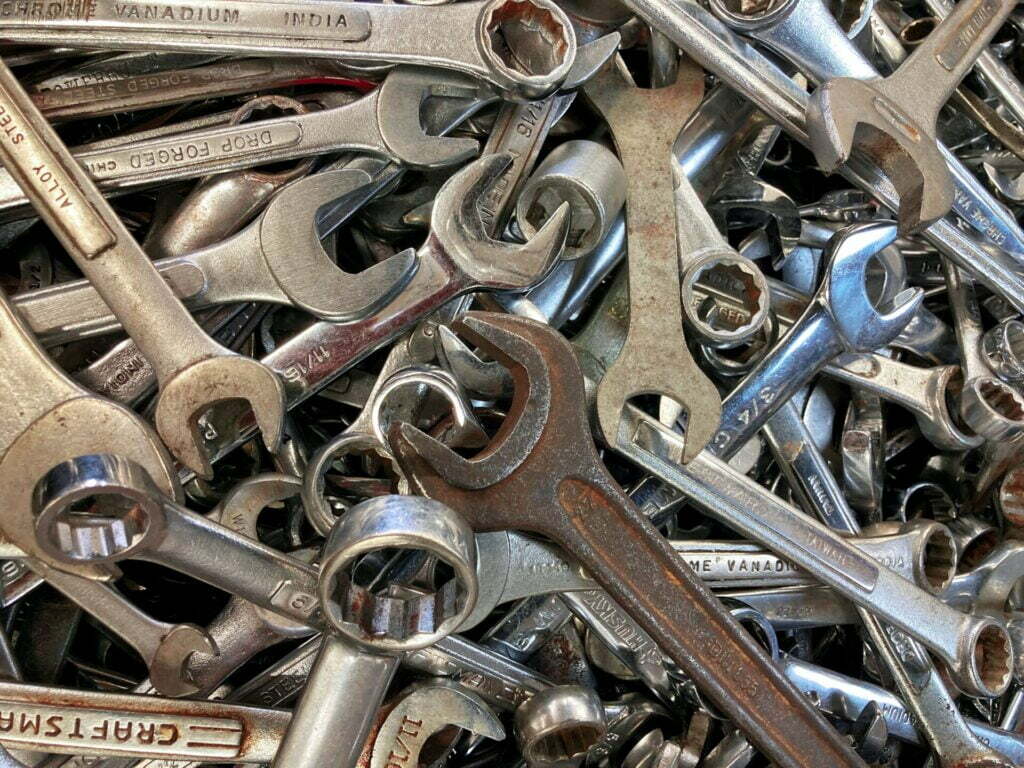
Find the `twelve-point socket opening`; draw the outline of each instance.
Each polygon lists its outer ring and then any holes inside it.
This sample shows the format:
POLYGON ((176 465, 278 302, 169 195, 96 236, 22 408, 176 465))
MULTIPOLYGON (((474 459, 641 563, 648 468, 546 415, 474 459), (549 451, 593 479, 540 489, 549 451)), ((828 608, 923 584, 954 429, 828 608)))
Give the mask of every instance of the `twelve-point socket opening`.
POLYGON ((987 692, 985 695, 992 696, 1000 695, 1007 687, 1011 673, 1012 652, 1009 638, 1005 630, 999 625, 992 623, 983 627, 977 636, 972 659, 976 678, 987 692))
POLYGON ((514 83, 537 82, 540 87, 544 81, 551 79, 539 92, 552 89, 568 70, 573 52, 575 36, 565 16, 553 5, 541 0, 499 0, 490 5, 484 13, 481 33, 484 52, 492 64, 514 83))
POLYGON ((957 557, 955 542, 947 528, 940 526, 935 526, 928 533, 922 552, 922 569, 928 588, 935 594, 940 594, 947 588, 956 573, 957 557))

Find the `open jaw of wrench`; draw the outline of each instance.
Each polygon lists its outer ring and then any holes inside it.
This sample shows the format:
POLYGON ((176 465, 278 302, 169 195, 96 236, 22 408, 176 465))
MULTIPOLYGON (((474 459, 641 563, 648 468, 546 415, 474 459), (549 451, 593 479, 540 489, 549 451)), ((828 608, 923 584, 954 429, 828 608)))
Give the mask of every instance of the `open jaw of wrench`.
POLYGON ((897 229, 889 222, 871 222, 849 226, 830 240, 828 270, 818 291, 801 316, 782 339, 723 401, 721 422, 709 449, 717 456, 730 457, 766 423, 774 411, 791 397, 834 357, 844 352, 873 350, 892 342, 916 313, 923 299, 922 289, 907 289, 896 296, 893 307, 881 312, 870 299, 866 283, 866 267, 876 253, 895 238, 897 229))
POLYGON ((675 228, 668 224, 675 221, 674 184, 671 161, 672 146, 683 125, 697 107, 703 92, 703 73, 689 61, 682 62, 674 85, 659 89, 645 90, 635 87, 620 57, 590 81, 585 91, 610 127, 628 177, 626 209, 629 274, 630 325, 625 344, 598 387, 597 412, 600 428, 610 442, 618 432, 621 410, 631 397, 653 394, 671 398, 684 408, 688 416, 685 461, 697 453, 713 435, 718 418, 720 402, 717 390, 689 355, 684 334, 680 271, 692 265, 680 265, 675 228))
POLYGON ((568 75, 577 51, 576 35, 569 20, 552 0, 479 0, 443 7, 392 6, 366 6, 351 2, 330 2, 313 11, 299 3, 216 0, 197 13, 190 7, 173 2, 164 6, 165 12, 152 14, 146 6, 101 0, 86 7, 69 4, 58 12, 5 13, 0 23, 2 35, 64 45, 78 41, 93 47, 111 47, 117 49, 163 49, 230 53, 257 51, 263 55, 283 54, 324 57, 352 62, 385 62, 446 67, 483 79, 519 98, 536 99, 552 93, 568 75))
POLYGON ((801 765, 807 754, 826 755, 837 765, 859 765, 859 760, 825 727, 817 714, 780 678, 756 645, 698 582, 665 541, 608 475, 593 448, 586 412, 583 375, 568 344, 557 332, 521 318, 469 313, 456 325, 463 333, 510 369, 516 384, 512 406, 494 442, 476 459, 466 460, 409 425, 393 424, 389 434, 390 446, 409 479, 423 494, 443 500, 462 513, 476 530, 519 529, 548 536, 574 556, 615 599, 630 610, 635 619, 722 710, 728 712, 759 747, 781 765, 801 765), (778 701, 777 707, 751 710, 741 703, 752 698, 778 701))
MULTIPOLYGON (((207 174, 257 166, 345 150, 364 152, 394 160, 410 167, 436 168, 464 161, 478 152, 479 142, 469 138, 433 136, 426 131, 420 115, 425 103, 435 93, 464 93, 477 99, 469 111, 474 111, 497 97, 460 74, 415 67, 400 67, 389 73, 378 87, 361 98, 322 109, 235 124, 188 128, 183 126, 172 135, 136 136, 135 140, 73 149, 72 153, 100 189, 125 191, 177 179, 197 178, 207 174)), ((29 202, 17 179, 5 171, 0 174, 0 211, 15 213, 29 202)))
POLYGON ((280 379, 262 364, 226 350, 207 336, 165 283, 122 222, 41 115, 5 64, 0 63, 0 104, 20 129, 0 139, 0 156, 27 193, 45 221, 139 345, 156 370, 162 387, 155 414, 156 429, 174 456, 199 474, 212 475, 212 468, 199 446, 198 419, 212 403, 229 399, 244 399, 250 403, 268 449, 277 450, 284 413, 284 392, 280 379))
MULTIPOLYGON (((356 274, 344 272, 331 260, 321 244, 316 227, 317 213, 323 206, 347 195, 359 195, 374 182, 367 173, 354 169, 337 169, 297 180, 279 192, 256 219, 233 237, 189 254, 155 261, 154 266, 191 310, 230 302, 261 301, 292 305, 326 321, 345 322, 364 317, 386 305, 406 286, 416 269, 416 254, 410 249, 356 274)), ((94 286, 87 279, 63 283, 15 298, 14 305, 38 335, 54 343, 118 329, 118 323, 94 286)))
POLYGON ((808 111, 808 129, 816 156, 826 170, 834 170, 848 158, 854 146, 869 155, 885 171, 900 194, 900 231, 915 231, 946 215, 953 205, 953 181, 934 134, 939 111, 1016 5, 1015 0, 969 0, 959 3, 889 78, 866 81, 853 78, 838 78, 827 81, 812 95, 808 111))

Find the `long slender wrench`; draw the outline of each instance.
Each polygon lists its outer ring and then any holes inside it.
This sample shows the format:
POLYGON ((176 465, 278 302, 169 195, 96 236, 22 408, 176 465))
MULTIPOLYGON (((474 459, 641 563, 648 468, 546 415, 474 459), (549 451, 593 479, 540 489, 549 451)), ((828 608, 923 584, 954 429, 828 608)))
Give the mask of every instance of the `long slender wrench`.
POLYGON ((620 56, 591 80, 584 91, 610 126, 628 178, 626 209, 629 272, 630 326, 622 350, 597 387, 597 416, 602 431, 611 443, 618 433, 622 407, 634 395, 657 394, 676 400, 689 413, 684 461, 693 457, 715 433, 721 402, 715 387, 690 356, 684 334, 679 255, 673 223, 676 215, 671 158, 674 141, 703 96, 703 72, 690 61, 681 63, 675 85, 660 89, 643 90, 635 87, 620 56))
POLYGON ((511 369, 516 385, 512 406, 498 437, 478 458, 466 460, 410 425, 394 424, 388 436, 392 450, 410 481, 421 493, 446 500, 481 530, 516 528, 546 535, 565 547, 659 644, 744 731, 778 765, 862 765, 859 759, 781 677, 752 639, 710 595, 664 539, 608 475, 593 446, 586 411, 583 375, 567 342, 555 331, 539 323, 511 316, 470 313, 456 323, 470 339, 511 369), (747 702, 757 699, 766 706, 751 708, 747 702))
POLYGON ((552 93, 565 79, 576 55, 576 36, 567 16, 550 0, 480 0, 434 7, 333 2, 319 3, 315 10, 300 2, 237 0, 209 0, 199 9, 178 0, 164 4, 165 13, 149 13, 150 6, 133 0, 123 3, 112 0, 61 0, 59 7, 12 4, 0 7, 0 35, 11 41, 48 43, 82 41, 85 46, 121 49, 155 49, 273 55, 312 56, 360 62, 388 62, 450 68, 486 80, 520 98, 537 99, 552 93))
MULTIPOLYGON (((626 4, 650 23, 664 31, 693 58, 751 100, 802 145, 809 145, 806 121, 808 94, 768 59, 702 7, 691 0, 626 0, 626 4)), ((958 182, 953 210, 998 249, 983 245, 961 229, 951 217, 940 219, 924 231, 925 236, 946 256, 975 275, 991 289, 1024 312, 1024 233, 1005 207, 997 203, 958 160, 951 164, 958 182)), ((893 210, 898 209, 898 194, 876 167, 855 154, 841 170, 842 174, 893 210)))

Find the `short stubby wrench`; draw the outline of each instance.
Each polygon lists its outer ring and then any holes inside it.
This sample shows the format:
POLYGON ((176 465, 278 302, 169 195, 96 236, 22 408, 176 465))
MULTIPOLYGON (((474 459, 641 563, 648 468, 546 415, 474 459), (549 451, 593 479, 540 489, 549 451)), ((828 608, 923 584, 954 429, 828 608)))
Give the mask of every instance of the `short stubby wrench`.
POLYGON ((523 318, 470 312, 456 323, 456 329, 510 369, 516 385, 512 405, 496 439, 478 458, 466 460, 410 425, 393 423, 388 436, 391 449, 413 487, 456 507, 477 530, 518 529, 548 536, 576 558, 663 648, 774 762, 785 766, 805 765, 808 754, 834 765, 861 765, 860 761, 767 661, 762 650, 700 583, 667 542, 610 477, 592 445, 583 376, 568 341, 551 328, 523 318), (752 709, 745 703, 754 698, 765 706, 752 709))
POLYGON ((244 399, 250 403, 268 449, 276 452, 285 411, 283 386, 277 375, 257 361, 233 353, 207 336, 167 285, 87 174, 75 161, 7 67, 0 62, 0 108, 16 127, 0 137, 0 157, 25 191, 44 220, 125 327, 157 371, 161 391, 155 410, 156 429, 174 456, 196 473, 211 476, 212 467, 200 448, 198 419, 212 403, 229 399, 244 399))
POLYGON ((434 7, 378 5, 331 1, 313 10, 299 2, 280 1, 218 0, 208 3, 198 12, 190 5, 177 1, 163 6, 165 12, 154 14, 144 3, 98 0, 85 5, 69 0, 58 7, 10 6, 0 11, 0 36, 7 40, 67 45, 77 41, 92 48, 149 49, 321 57, 359 63, 382 62, 444 67, 483 79, 519 98, 538 99, 556 90, 567 76, 576 56, 577 45, 573 25, 552 0, 480 0, 434 7))
POLYGON ((626 213, 629 274, 630 325, 625 343, 597 390, 597 414, 600 428, 611 443, 618 433, 622 407, 631 397, 656 393, 674 400, 688 412, 686 461, 698 452, 713 434, 718 421, 720 398, 713 384, 695 363, 686 346, 680 288, 680 271, 692 265, 680 265, 675 228, 669 225, 676 218, 671 159, 674 140, 700 102, 703 92, 703 72, 689 61, 681 63, 675 84, 665 88, 645 90, 634 86, 622 60, 618 57, 588 83, 585 92, 609 125, 627 175, 626 213))
POLYGON ((323 641, 287 733, 274 760, 273 768, 316 768, 329 765, 338 768, 354 768, 368 736, 377 711, 398 666, 402 654, 429 647, 455 630, 472 610, 476 600, 475 553, 473 532, 455 512, 434 500, 402 496, 380 496, 354 506, 341 518, 324 545, 318 593, 330 632, 323 641), (357 576, 355 565, 362 556, 385 549, 426 552, 451 569, 451 576, 431 590, 412 589, 388 577, 366 583, 357 576), (323 722, 333 725, 325 732, 323 722))
POLYGON ((717 456, 729 457, 754 435, 780 405, 787 400, 838 354, 851 351, 868 351, 884 346, 897 336, 917 311, 923 300, 922 289, 908 289, 898 294, 892 309, 884 313, 874 306, 867 292, 865 272, 873 255, 896 238, 896 227, 887 221, 852 225, 836 234, 829 246, 829 266, 821 286, 799 319, 778 344, 723 401, 720 426, 708 449, 717 456))
MULTIPOLYGON (((279 192, 256 219, 237 234, 221 242, 180 257, 158 260, 153 264, 190 310, 231 302, 260 301, 292 305, 326 321, 343 322, 364 317, 389 302, 408 282, 416 268, 416 253, 408 249, 357 274, 346 273, 333 262, 323 248, 316 227, 316 212, 324 205, 349 194, 358 194, 373 181, 367 173, 354 169, 338 169, 299 179, 279 192)), ((42 339, 54 343, 118 329, 118 323, 94 286, 86 279, 59 284, 15 297, 13 304, 42 339)))
POLYGON ((907 233, 927 226, 948 213, 954 202, 954 186, 951 173, 936 141, 938 113, 1017 4, 1016 0, 961 0, 890 77, 867 80, 844 77, 828 80, 812 94, 807 113, 808 132, 815 155, 824 170, 831 172, 846 161, 855 145, 885 171, 900 194, 900 229, 907 233))

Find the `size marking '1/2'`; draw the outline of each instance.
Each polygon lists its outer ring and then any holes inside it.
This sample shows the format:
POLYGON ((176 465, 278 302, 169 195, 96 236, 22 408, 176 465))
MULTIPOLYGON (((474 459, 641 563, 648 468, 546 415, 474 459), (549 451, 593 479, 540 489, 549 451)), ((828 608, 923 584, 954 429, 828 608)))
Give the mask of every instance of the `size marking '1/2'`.
POLYGON ((137 755, 151 754, 168 755, 194 760, 230 760, 240 756, 244 733, 243 725, 235 719, 172 715, 155 713, 127 713, 100 709, 45 705, 0 700, 0 741, 5 745, 84 754, 91 753, 137 755))
POLYGON ((33 129, 21 109, 8 98, 7 87, 5 83, 0 89, 0 148, 9 170, 31 199, 39 199, 43 207, 49 208, 55 205, 60 213, 46 217, 85 258, 94 259, 117 243, 116 236, 89 201, 80 194, 77 185, 55 155, 33 129))

